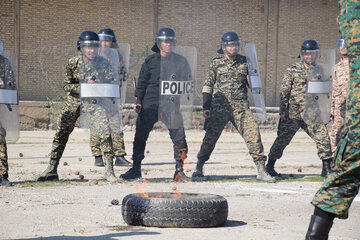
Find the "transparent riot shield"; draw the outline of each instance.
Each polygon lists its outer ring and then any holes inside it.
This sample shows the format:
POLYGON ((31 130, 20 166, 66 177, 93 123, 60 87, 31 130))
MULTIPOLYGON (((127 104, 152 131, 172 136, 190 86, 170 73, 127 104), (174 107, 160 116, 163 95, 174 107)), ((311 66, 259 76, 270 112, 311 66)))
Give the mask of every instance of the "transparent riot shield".
POLYGON ((119 61, 119 74, 120 92, 121 104, 125 104, 126 99, 126 95, 127 83, 129 66, 130 52, 130 44, 126 43, 118 43, 118 47, 119 61))
POLYGON ((308 124, 325 124, 330 121, 331 109, 332 78, 335 62, 335 50, 333 49, 331 50, 321 50, 319 59, 316 65, 310 67, 308 71, 308 75, 304 109, 301 115, 304 121, 308 124))
POLYGON ((246 59, 247 59, 249 75, 249 79, 251 91, 253 97, 254 105, 256 111, 255 115, 258 119, 262 120, 266 120, 266 111, 265 104, 260 75, 259 68, 256 51, 255 44, 251 43, 247 43, 245 47, 246 59))
POLYGON ((80 78, 80 95, 81 101, 80 124, 81 128, 90 128, 90 133, 100 137, 113 134, 120 134, 122 130, 122 123, 120 107, 121 103, 120 99, 119 76, 118 65, 119 67, 119 58, 116 50, 109 48, 107 52, 98 51, 102 56, 98 55, 91 61, 85 64, 84 63, 80 64, 79 70, 80 78))
POLYGON ((160 76, 160 87, 159 110, 159 118, 169 129, 190 128, 192 124, 193 104, 193 98, 195 86, 197 55, 197 51, 195 47, 176 46, 175 50, 165 57, 161 57, 160 76))
POLYGON ((6 51, 2 51, 0 54, 0 134, 0 138, 7 141, 16 142, 19 137, 19 116, 18 111, 17 76, 17 71, 18 67, 17 62, 17 58, 15 54, 11 52, 6 51))

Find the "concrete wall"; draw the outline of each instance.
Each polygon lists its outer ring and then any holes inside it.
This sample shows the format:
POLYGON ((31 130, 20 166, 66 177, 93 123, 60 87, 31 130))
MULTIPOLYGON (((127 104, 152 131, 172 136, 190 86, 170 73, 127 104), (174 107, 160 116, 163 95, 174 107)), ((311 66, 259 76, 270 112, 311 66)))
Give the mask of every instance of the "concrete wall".
MULTIPOLYGON (((104 27, 112 27, 116 32, 118 41, 131 43, 130 64, 130 78, 137 76, 142 62, 150 54, 156 31, 160 26, 170 26, 176 30, 179 45, 194 46, 198 49, 196 95, 195 104, 201 104, 200 93, 210 59, 216 54, 222 33, 229 31, 237 31, 244 45, 249 42, 256 44, 262 79, 265 88, 266 106, 278 106, 279 89, 283 73, 287 66, 296 61, 301 43, 304 39, 311 38, 318 40, 321 48, 334 48, 339 34, 336 22, 338 11, 337 0, 224 0, 165 0, 104 0, 100 1, 90 0, 0 0, 0 19, 1 23, 0 38, 5 42, 5 48, 18 54, 19 66, 19 95, 21 100, 40 101, 38 100, 56 99, 63 94, 62 88, 64 67, 67 60, 76 53, 76 42, 79 35, 83 30, 98 30, 104 27)), ((134 102, 132 85, 128 82, 127 103, 134 102)))

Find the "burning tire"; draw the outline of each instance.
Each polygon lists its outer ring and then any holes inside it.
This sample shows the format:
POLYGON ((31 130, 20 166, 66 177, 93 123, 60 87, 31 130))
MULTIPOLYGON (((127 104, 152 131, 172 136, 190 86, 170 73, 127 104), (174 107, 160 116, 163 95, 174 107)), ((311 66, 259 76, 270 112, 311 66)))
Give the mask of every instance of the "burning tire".
POLYGON ((221 226, 226 222, 228 213, 228 206, 227 201, 223 196, 208 194, 201 194, 183 193, 178 197, 173 193, 147 193, 147 197, 140 193, 126 195, 122 202, 122 215, 125 222, 130 225, 140 225, 152 227, 210 227, 221 226))

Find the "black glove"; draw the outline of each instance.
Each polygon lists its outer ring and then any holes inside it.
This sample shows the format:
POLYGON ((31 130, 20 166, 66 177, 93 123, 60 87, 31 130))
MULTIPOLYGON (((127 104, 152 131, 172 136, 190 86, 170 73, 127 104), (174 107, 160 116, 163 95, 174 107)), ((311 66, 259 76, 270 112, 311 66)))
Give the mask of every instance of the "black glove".
POLYGON ((212 95, 208 93, 202 93, 203 99, 203 108, 204 112, 206 110, 210 110, 211 106, 212 95))

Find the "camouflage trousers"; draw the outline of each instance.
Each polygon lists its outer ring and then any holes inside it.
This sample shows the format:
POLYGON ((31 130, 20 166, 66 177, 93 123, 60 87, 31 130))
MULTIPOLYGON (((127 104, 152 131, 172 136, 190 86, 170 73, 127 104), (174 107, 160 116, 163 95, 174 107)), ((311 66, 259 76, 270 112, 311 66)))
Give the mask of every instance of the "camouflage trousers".
POLYGON ((360 29, 360 2, 357 0, 344 0, 341 6, 339 20, 340 30, 344 39, 348 51, 350 70, 350 77, 346 102, 346 111, 345 118, 344 133, 335 152, 335 167, 326 177, 322 186, 315 195, 311 203, 324 211, 335 214, 339 218, 348 218, 348 210, 359 191, 360 181, 360 143, 359 139, 360 131, 360 74, 360 32, 355 30, 360 29))
POLYGON ((8 164, 7 147, 6 142, 2 141, 0 141, 0 176, 2 175, 6 178, 8 178, 8 164))
POLYGON ((284 120, 280 119, 278 127, 277 136, 270 150, 268 157, 270 159, 279 159, 283 156, 283 152, 286 147, 291 141, 297 131, 301 128, 316 142, 316 146, 318 151, 318 155, 321 160, 326 160, 332 158, 332 154, 331 150, 330 139, 327 129, 325 125, 319 124, 307 125, 303 120, 293 119, 284 120))
POLYGON ((82 108, 82 114, 85 113, 85 117, 89 125, 91 137, 92 136, 97 139, 100 147, 100 151, 104 156, 106 158, 113 158, 114 156, 113 145, 112 140, 110 119, 107 112, 105 108, 95 104, 84 102, 82 108))
MULTIPOLYGON (((112 133, 111 136, 113 148, 115 156, 125 156, 126 154, 125 149, 124 136, 123 132, 119 132, 121 133, 112 133)), ((90 143, 91 151, 93 156, 101 156, 102 154, 101 147, 100 149, 100 144, 101 140, 98 135, 94 134, 91 134, 90 139, 90 143)))
POLYGON ((204 162, 208 160, 215 147, 216 143, 220 136, 226 124, 230 121, 243 138, 254 161, 266 161, 266 157, 264 154, 264 150, 258 125, 255 118, 251 112, 249 108, 244 108, 240 106, 236 108, 234 107, 213 107, 211 111, 211 117, 207 121, 206 133, 203 140, 199 153, 197 155, 198 161, 204 162))
POLYGON ((332 126, 330 134, 331 145, 331 149, 333 153, 334 153, 339 142, 341 138, 344 125, 345 121, 343 117, 334 115, 334 117, 332 126))
POLYGON ((51 160, 53 160, 58 163, 63 153, 69 137, 75 126, 75 124, 80 115, 80 99, 72 97, 67 97, 66 101, 65 101, 63 109, 59 118, 57 122, 57 129, 53 141, 52 148, 50 156, 51 160))

